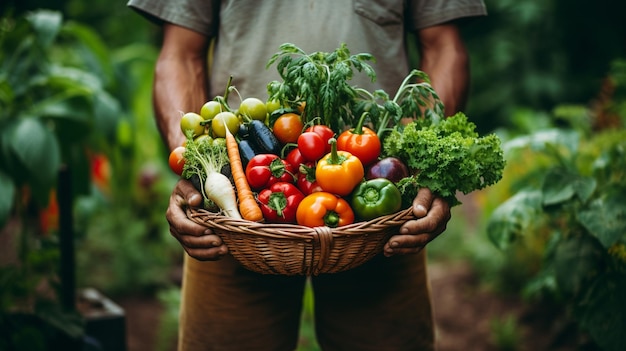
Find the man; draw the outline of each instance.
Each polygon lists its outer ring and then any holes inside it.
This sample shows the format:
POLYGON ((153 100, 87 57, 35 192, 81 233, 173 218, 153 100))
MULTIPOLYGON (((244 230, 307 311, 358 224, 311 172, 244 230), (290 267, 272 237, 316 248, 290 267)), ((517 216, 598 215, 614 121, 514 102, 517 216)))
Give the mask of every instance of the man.
MULTIPOLYGON (((418 0, 414 1, 392 0, 365 1, 359 0, 254 1, 130 0, 128 5, 163 26, 163 42, 155 70, 154 103, 157 125, 170 151, 185 140, 179 128, 180 112, 198 111, 203 104, 217 95, 222 95, 229 76, 233 76, 233 84, 244 97, 266 98, 266 83, 279 78, 275 69, 265 70, 265 63, 283 42, 291 42, 307 52, 335 50, 344 41, 352 53, 366 52, 374 55, 377 61, 373 65, 378 77, 375 83, 357 75, 351 83, 371 89, 381 88, 393 95, 409 71, 405 41, 407 32, 414 32, 420 54, 420 69, 429 74, 449 116, 464 107, 469 80, 468 57, 455 20, 487 14, 482 0, 418 0), (206 62, 211 42, 215 44, 210 69, 206 62)), ((351 271, 311 277, 315 300, 316 334, 320 345, 326 350, 434 350, 434 334, 428 282, 426 275, 424 246, 445 230, 450 214, 449 205, 424 188, 416 198, 413 206, 416 219, 407 222, 385 246, 384 254, 351 271)), ((201 196, 188 181, 179 181, 172 194, 166 216, 170 224, 170 231, 186 250, 180 321, 179 350, 292 350, 296 348, 305 278, 255 274, 241 267, 228 253, 228 249, 216 235, 186 218, 183 207, 201 205, 201 196)))

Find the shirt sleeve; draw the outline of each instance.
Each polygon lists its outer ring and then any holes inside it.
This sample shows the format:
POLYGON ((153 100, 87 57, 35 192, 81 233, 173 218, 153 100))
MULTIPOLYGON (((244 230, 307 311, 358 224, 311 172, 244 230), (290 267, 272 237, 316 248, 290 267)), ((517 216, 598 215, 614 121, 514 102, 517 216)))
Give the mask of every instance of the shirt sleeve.
POLYGON ((216 36, 219 22, 220 1, 213 0, 209 1, 179 0, 129 0, 127 4, 129 7, 150 20, 158 24, 165 22, 172 23, 192 30, 208 36, 216 36))
POLYGON ((462 18, 482 16, 487 15, 486 7, 483 0, 416 0, 410 2, 409 14, 410 18, 409 27, 410 30, 416 30, 440 24, 462 18))

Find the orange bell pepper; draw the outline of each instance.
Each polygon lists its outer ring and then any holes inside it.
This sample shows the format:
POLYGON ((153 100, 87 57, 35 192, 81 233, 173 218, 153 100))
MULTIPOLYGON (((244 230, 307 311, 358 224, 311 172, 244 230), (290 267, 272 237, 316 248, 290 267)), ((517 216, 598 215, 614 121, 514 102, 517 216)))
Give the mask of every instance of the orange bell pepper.
POLYGON ((321 191, 322 192, 315 192, 305 197, 300 203, 296 212, 296 220, 298 224, 309 227, 326 226, 333 228, 350 224, 354 222, 354 213, 348 202, 344 199, 330 193, 321 191))
POLYGON ((359 158, 346 151, 337 151, 336 139, 332 138, 328 142, 331 143, 331 152, 326 155, 319 160, 316 167, 315 179, 323 190, 341 196, 345 196, 351 193, 354 188, 364 179, 364 167, 359 158))

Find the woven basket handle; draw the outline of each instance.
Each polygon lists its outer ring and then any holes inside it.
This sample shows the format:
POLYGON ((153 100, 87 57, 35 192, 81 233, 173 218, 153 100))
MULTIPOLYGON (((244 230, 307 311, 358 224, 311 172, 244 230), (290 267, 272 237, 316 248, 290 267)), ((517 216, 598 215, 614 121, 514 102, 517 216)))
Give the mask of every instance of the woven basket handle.
POLYGON ((320 247, 320 255, 319 260, 316 267, 313 267, 314 271, 313 273, 316 275, 327 265, 333 246, 333 236, 332 231, 329 227, 325 226, 321 226, 319 227, 314 227, 315 231, 315 240, 319 241, 320 247))

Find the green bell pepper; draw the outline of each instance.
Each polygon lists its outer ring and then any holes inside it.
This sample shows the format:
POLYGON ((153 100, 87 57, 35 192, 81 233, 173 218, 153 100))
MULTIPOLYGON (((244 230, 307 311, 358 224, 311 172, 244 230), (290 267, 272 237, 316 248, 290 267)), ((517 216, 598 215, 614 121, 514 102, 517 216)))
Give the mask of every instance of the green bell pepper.
POLYGON ((361 220, 369 220, 396 212, 400 210, 402 205, 402 194, 393 182, 385 178, 375 178, 373 179, 364 181, 357 185, 352 194, 351 201, 351 205, 356 217, 361 220))

